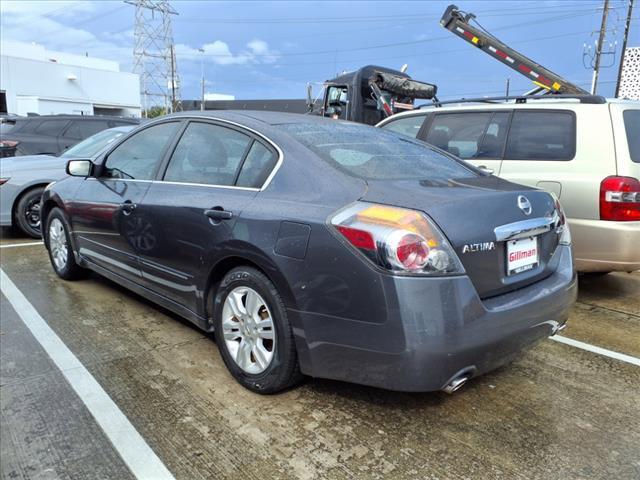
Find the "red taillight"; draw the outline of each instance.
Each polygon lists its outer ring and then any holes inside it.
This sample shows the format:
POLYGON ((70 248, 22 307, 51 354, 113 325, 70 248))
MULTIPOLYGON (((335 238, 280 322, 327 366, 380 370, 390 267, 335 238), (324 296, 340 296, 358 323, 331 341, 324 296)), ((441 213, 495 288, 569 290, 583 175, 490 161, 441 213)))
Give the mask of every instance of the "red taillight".
POLYGON ((6 140, 1 140, 0 143, 0 148, 16 148, 19 143, 18 141, 6 140))
POLYGON ((640 221, 640 182, 637 178, 629 177, 612 176, 606 178, 601 182, 600 191, 600 219, 612 221, 640 221))
POLYGON ((447 240, 432 221, 421 212, 397 207, 361 202, 356 202, 337 212, 330 221, 331 226, 358 251, 371 262, 377 266, 395 273, 408 273, 412 275, 440 275, 459 274, 464 272, 461 264, 447 240))
POLYGON ((396 231, 388 241, 392 256, 392 260, 400 267, 409 270, 419 270, 425 267, 429 259, 429 248, 426 241, 422 236, 416 234, 400 231, 396 231))
POLYGON ((375 241, 372 234, 366 231, 354 228, 343 226, 336 226, 337 230, 356 248, 361 249, 372 251, 376 251, 376 246, 375 241))

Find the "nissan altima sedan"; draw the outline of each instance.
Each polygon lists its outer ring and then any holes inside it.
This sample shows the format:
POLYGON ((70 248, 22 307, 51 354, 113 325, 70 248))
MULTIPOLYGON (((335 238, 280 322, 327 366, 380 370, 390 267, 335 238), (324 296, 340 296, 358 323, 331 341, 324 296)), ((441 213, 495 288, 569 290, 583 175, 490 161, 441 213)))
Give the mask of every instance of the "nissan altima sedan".
POLYGON ((190 320, 205 331, 213 331, 222 358, 231 373, 243 386, 260 393, 272 393, 296 384, 304 375, 335 379, 403 391, 456 390, 469 379, 508 362, 524 348, 562 329, 577 292, 569 235, 563 210, 551 194, 505 181, 482 172, 419 141, 368 126, 311 116, 266 112, 188 112, 166 117, 135 130, 94 160, 73 160, 66 166, 70 177, 45 189, 42 211, 46 244, 54 271, 65 280, 78 279, 89 268, 190 320))

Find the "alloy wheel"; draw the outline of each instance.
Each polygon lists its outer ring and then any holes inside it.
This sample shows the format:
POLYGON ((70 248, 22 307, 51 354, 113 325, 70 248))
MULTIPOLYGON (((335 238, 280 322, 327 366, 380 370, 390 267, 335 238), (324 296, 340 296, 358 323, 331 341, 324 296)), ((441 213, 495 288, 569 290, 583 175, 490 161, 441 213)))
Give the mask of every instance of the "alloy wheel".
POLYGON ((28 226, 34 230, 34 231, 39 232, 41 227, 40 208, 40 198, 34 198, 29 201, 25 208, 23 213, 26 220, 28 226))
POLYGON ((49 246, 52 258, 55 265, 58 270, 63 270, 67 264, 68 256, 68 249, 67 240, 63 224, 58 218, 54 218, 49 225, 49 246))
POLYGON ((222 312, 222 325, 224 339, 228 352, 238 366, 244 371, 251 374, 258 374, 264 372, 270 365, 274 355, 276 338, 272 315, 264 299, 254 290, 248 287, 242 286, 232 290, 225 299, 222 312))

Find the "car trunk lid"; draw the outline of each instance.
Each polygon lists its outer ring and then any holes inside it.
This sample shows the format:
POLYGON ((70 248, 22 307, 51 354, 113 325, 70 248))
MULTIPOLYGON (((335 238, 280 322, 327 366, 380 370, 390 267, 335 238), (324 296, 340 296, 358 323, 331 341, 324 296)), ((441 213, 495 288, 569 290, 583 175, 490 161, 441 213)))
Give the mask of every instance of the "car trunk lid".
POLYGON ((555 230, 556 211, 554 199, 546 192, 511 183, 494 176, 482 176, 470 178, 437 182, 426 180, 368 181, 369 188, 361 200, 423 211, 436 222, 450 242, 481 298, 495 296, 533 283, 551 274, 553 270, 550 260, 560 240, 555 230), (537 265, 530 265, 537 257, 537 265), (511 263, 507 259, 511 253, 511 263))

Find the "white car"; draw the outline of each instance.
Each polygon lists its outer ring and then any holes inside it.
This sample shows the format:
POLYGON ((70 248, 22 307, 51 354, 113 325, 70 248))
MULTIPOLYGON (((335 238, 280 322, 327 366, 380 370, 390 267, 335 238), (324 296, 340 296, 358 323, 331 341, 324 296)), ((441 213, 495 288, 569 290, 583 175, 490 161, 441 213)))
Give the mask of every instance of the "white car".
POLYGON ((65 169, 67 162, 72 159, 79 159, 92 158, 101 152, 116 139, 133 129, 137 125, 125 125, 101 131, 87 138, 69 149, 59 156, 43 155, 8 157, 0 158, 0 227, 15 227, 23 233, 34 238, 40 238, 40 202, 45 186, 66 176, 65 169))
POLYGON ((377 126, 421 139, 488 171, 511 181, 536 187, 552 192, 560 199, 568 218, 572 233, 576 268, 583 272, 631 271, 640 269, 640 102, 611 99, 595 96, 572 97, 523 97, 519 99, 500 101, 493 100, 452 103, 427 107, 395 115, 381 122, 377 126))

